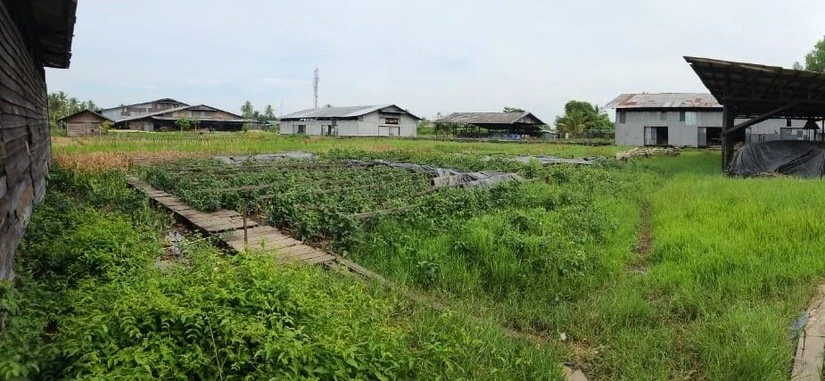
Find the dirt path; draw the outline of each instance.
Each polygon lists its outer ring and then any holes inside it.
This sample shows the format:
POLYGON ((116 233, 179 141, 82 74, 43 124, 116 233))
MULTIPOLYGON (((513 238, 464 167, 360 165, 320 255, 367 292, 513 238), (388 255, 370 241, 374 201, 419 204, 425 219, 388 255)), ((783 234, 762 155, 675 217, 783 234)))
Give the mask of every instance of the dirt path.
POLYGON ((633 271, 640 273, 644 273, 646 270, 645 263, 652 250, 653 245, 652 224, 652 209, 649 201, 643 201, 639 211, 640 217, 640 222, 637 237, 637 244, 634 251, 638 257, 636 259, 632 264, 633 271))

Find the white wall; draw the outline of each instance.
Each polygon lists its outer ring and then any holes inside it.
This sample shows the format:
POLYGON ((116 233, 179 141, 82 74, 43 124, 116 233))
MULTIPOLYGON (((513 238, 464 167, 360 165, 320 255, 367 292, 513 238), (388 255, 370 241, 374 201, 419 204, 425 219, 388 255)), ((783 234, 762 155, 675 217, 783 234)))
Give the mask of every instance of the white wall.
MULTIPOLYGON (((644 139, 645 127, 668 127, 668 145, 679 146, 698 147, 698 127, 722 127, 722 111, 698 111, 696 124, 690 126, 684 121, 680 121, 680 112, 676 110, 664 111, 664 120, 660 111, 645 111, 617 110, 615 141, 617 145, 632 146, 644 146, 644 139), (621 123, 621 118, 619 112, 625 112, 625 123, 621 123)), ((750 134, 779 134, 781 128, 786 127, 786 119, 772 119, 748 128, 750 134)), ((792 128, 802 128, 806 121, 802 120, 792 120, 792 128)), ((745 120, 736 119, 736 123, 740 123, 745 120)))
MULTIPOLYGON (((395 125, 389 125, 385 123, 385 118, 377 112, 374 112, 353 120, 336 120, 338 136, 381 136, 381 132, 386 132, 390 128, 397 128, 400 137, 415 137, 417 133, 417 119, 405 114, 397 116, 399 119, 399 124, 395 125)), ((298 125, 306 125, 306 135, 321 135, 322 127, 330 125, 330 121, 283 121, 282 119, 281 124, 280 133, 286 135, 294 134, 298 125)), ((391 115, 391 117, 396 117, 396 115, 391 115)))

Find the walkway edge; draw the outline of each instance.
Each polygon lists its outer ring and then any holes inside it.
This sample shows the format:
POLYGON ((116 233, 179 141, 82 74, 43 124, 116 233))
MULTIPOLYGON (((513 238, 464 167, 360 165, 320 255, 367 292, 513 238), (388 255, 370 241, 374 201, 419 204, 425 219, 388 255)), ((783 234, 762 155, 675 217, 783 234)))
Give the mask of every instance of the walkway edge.
POLYGON ((791 379, 793 381, 820 381, 821 377, 823 361, 823 355, 825 352, 825 283, 819 286, 817 295, 811 303, 807 312, 807 321, 798 340, 791 379))

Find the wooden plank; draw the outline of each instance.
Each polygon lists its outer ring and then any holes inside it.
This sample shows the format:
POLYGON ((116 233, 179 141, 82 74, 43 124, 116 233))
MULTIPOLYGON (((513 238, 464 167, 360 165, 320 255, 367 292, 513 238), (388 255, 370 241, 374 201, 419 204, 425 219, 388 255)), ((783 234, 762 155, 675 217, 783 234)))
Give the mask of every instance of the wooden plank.
POLYGON ((303 245, 297 245, 285 249, 279 250, 279 259, 281 259, 293 257, 297 257, 302 255, 311 253, 317 250, 309 246, 303 245))
POLYGON ((306 262, 313 259, 328 256, 329 254, 317 250, 313 250, 312 252, 297 256, 287 257, 279 257, 278 260, 280 262, 285 261, 306 262))
POLYGON ((323 254, 325 255, 307 260, 305 260, 306 263, 311 264, 320 264, 335 263, 336 259, 336 257, 332 255, 325 253, 323 254))

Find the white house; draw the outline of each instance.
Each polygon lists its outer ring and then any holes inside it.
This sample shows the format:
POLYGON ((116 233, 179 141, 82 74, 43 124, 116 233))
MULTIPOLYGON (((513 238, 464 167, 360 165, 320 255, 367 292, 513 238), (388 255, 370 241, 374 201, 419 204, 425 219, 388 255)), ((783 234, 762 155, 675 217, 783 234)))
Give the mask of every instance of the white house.
MULTIPOLYGON (((644 93, 640 94, 622 94, 604 107, 616 110, 616 122, 615 141, 617 145, 632 146, 671 146, 704 147, 720 145, 723 121, 722 114, 723 108, 711 94, 699 93, 661 93, 655 94, 644 93)), ((775 140, 805 140, 809 131, 803 130, 806 120, 771 119, 748 128, 746 132, 747 142, 775 140)))
POLYGON ((327 135, 334 136, 388 136, 415 137, 417 124, 420 118, 393 104, 385 105, 356 106, 348 107, 330 107, 304 110, 283 116, 280 120, 280 134, 287 134, 327 135))

